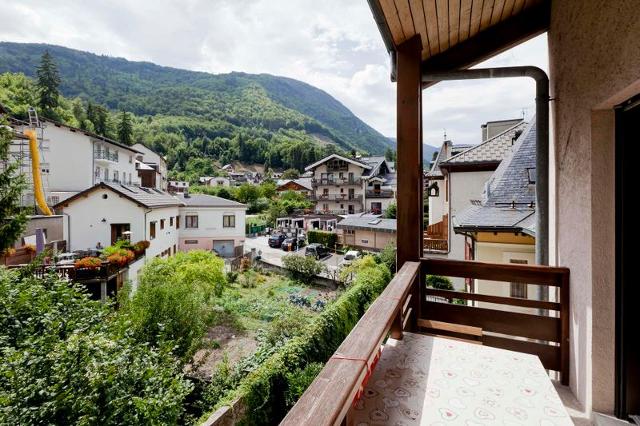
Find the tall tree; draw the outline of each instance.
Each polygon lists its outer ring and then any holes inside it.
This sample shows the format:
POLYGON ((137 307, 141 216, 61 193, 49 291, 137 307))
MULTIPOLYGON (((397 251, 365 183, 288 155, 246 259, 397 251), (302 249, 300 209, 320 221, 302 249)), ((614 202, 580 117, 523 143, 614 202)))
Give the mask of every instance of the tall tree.
POLYGON ((119 141, 123 144, 128 145, 132 145, 133 141, 133 130, 130 116, 126 111, 122 110, 120 115, 120 119, 117 126, 117 137, 119 141))
POLYGON ((103 136, 107 136, 109 132, 109 115, 108 111, 104 106, 100 105, 93 105, 93 119, 89 119, 91 120, 94 126, 94 131, 98 134, 103 136))
POLYGON ((59 105, 59 86, 61 82, 57 66, 47 49, 42 56, 40 64, 37 69, 37 73, 38 105, 42 114, 47 117, 56 118, 53 110, 59 105))
POLYGON ((0 121, 0 253, 12 246, 14 242, 24 230, 27 218, 20 206, 20 195, 25 186, 24 179, 22 175, 17 174, 18 163, 14 161, 10 161, 10 146, 13 131, 7 126, 5 122, 0 121))
POLYGON ((386 150, 385 155, 385 159, 388 161, 396 161, 396 154, 394 150, 392 148, 388 147, 386 150))

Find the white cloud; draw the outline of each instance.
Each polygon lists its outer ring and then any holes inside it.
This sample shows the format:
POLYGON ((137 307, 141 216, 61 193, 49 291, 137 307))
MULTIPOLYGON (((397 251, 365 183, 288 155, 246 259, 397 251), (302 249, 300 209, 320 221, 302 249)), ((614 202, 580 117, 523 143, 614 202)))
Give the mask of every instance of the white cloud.
MULTIPOLYGON (((395 135, 395 87, 389 80, 389 60, 366 1, 322 0, 96 0, 89 2, 78 0, 18 0, 3 4, 0 40, 57 44, 96 53, 154 62, 161 65, 219 73, 235 71, 281 75, 305 81, 330 93, 371 126, 389 136, 395 135)), ((441 141, 443 127, 456 142, 476 142, 482 121, 517 116, 523 107, 532 109, 534 90, 521 82, 485 81, 440 83, 424 92, 425 141, 436 144, 441 141)), ((492 65, 532 64, 546 66, 545 39, 538 38, 491 60, 492 65)))

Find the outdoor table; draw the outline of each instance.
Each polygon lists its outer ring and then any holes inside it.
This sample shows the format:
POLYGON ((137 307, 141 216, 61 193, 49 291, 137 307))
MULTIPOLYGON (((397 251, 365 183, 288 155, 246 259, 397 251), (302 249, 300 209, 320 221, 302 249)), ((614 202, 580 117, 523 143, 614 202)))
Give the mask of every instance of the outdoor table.
POLYGON ((347 424, 356 426, 375 425, 491 425, 495 424, 516 425, 573 425, 572 421, 564 407, 547 373, 537 356, 490 347, 459 340, 409 333, 405 333, 402 340, 389 339, 385 345, 380 358, 365 386, 361 396, 354 404, 349 413, 347 424))

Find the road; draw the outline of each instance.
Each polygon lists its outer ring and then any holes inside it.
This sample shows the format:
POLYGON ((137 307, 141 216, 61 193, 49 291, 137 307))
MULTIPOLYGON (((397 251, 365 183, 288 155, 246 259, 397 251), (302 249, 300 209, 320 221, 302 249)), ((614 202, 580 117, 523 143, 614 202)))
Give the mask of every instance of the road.
MULTIPOLYGON (((295 252, 286 252, 278 248, 271 248, 268 244, 268 236, 248 237, 245 240, 245 250, 249 251, 255 247, 256 252, 261 254, 263 260, 267 262, 278 266, 282 266, 282 258, 287 255, 294 253, 304 255, 304 246, 295 252)), ((328 257, 320 261, 326 264, 329 270, 334 271, 337 269, 338 264, 342 261, 344 256, 339 254, 332 254, 328 257)))

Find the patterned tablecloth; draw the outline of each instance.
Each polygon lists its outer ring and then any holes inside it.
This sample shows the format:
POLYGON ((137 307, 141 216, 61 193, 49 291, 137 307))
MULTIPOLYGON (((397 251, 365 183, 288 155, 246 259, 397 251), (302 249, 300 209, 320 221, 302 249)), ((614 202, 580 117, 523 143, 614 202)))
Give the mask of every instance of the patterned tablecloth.
POLYGON ((356 426, 375 425, 413 425, 572 425, 572 421, 562 404, 549 377, 537 356, 483 346, 449 339, 406 333, 402 341, 389 339, 361 397, 350 411, 347 424, 356 426))

